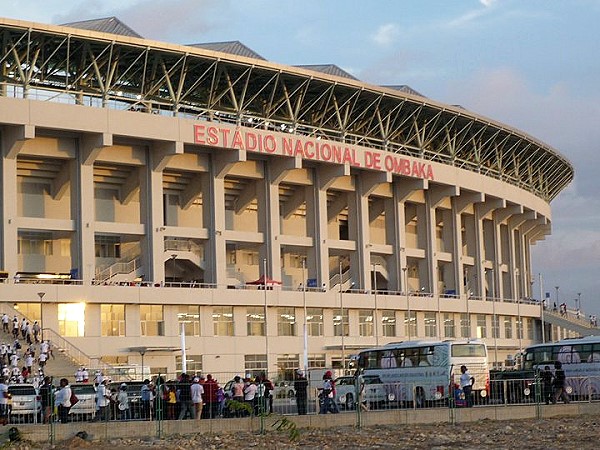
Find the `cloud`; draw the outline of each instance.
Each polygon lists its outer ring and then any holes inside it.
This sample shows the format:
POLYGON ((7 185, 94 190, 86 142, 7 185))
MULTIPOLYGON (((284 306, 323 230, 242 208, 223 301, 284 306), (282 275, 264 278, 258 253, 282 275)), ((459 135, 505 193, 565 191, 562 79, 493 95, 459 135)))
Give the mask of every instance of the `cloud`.
POLYGON ((60 23, 105 17, 114 15, 141 35, 147 38, 172 42, 189 43, 202 42, 200 36, 207 31, 224 23, 224 19, 228 14, 230 2, 226 0, 171 0, 167 2, 160 0, 139 0, 133 3, 129 2, 108 2, 96 0, 88 0, 80 3, 65 13, 55 16, 55 22, 60 23))
MULTIPOLYGON (((600 199, 597 194, 600 190, 600 179, 597 175, 598 160, 597 146, 600 141, 600 93, 588 91, 585 95, 578 96, 566 84, 558 83, 542 91, 536 91, 528 81, 517 71, 508 67, 478 71, 470 77, 453 83, 447 93, 452 103, 459 103, 467 108, 524 131, 554 147, 574 164, 576 179, 552 203, 552 234, 532 247, 532 270, 543 273, 546 292, 556 285, 560 286, 561 298, 573 299, 576 292, 583 292, 583 298, 588 299, 585 310, 597 312, 600 305, 592 306, 591 301, 600 289, 600 280, 596 271, 600 265, 600 199)), ((539 296, 539 286, 533 290, 539 296)))
POLYGON ((479 0, 482 5, 486 7, 490 7, 497 1, 495 0, 479 0))
POLYGON ((386 46, 392 43, 397 40, 400 30, 396 24, 390 23, 379 26, 376 32, 372 36, 372 40, 379 45, 386 46))

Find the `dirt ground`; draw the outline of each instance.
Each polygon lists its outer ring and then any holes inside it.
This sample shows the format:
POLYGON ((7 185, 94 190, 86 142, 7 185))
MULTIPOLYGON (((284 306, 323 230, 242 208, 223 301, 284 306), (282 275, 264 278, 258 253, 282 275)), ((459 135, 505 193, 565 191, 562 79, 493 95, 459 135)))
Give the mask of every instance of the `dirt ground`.
POLYGON ((300 429, 295 437, 288 431, 269 430, 263 435, 244 432, 215 435, 203 434, 170 437, 163 439, 152 437, 145 439, 114 439, 106 441, 83 440, 79 438, 73 438, 53 446, 23 442, 7 444, 1 448, 26 450, 43 449, 66 450, 81 448, 108 450, 127 448, 131 450, 160 450, 223 449, 232 450, 257 448, 263 450, 272 449, 458 449, 465 450, 486 448, 495 449, 572 449, 583 450, 600 448, 600 417, 588 415, 537 420, 533 419, 524 420, 500 421, 483 420, 476 422, 457 425, 443 424, 407 426, 381 426, 357 428, 343 427, 328 429, 300 429))

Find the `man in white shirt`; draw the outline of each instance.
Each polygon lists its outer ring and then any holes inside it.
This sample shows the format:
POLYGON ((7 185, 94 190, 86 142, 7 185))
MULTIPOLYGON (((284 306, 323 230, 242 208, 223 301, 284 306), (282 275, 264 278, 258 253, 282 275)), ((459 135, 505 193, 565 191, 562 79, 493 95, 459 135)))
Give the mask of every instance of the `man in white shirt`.
POLYGON ((0 380, 0 423, 5 426, 8 421, 8 387, 3 376, 0 380))
POLYGON ((106 387, 107 381, 106 379, 103 379, 101 383, 98 385, 96 395, 96 401, 98 409, 96 420, 108 420, 108 413, 109 411, 108 406, 110 402, 110 393, 106 387))
POLYGON ((2 316, 2 320, 3 330, 6 334, 7 333, 9 332, 9 321, 10 321, 9 317, 5 312, 2 316))
POLYGON ((200 419, 202 411, 203 405, 202 395, 204 394, 204 390, 202 386, 199 381, 200 381, 198 377, 195 377, 191 386, 191 397, 194 409, 196 419, 200 419))

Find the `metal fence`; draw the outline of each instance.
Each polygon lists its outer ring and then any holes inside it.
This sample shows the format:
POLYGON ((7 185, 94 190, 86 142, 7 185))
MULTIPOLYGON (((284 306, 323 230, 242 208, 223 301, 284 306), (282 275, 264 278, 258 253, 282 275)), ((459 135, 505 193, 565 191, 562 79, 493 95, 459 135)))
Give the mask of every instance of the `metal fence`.
MULTIPOLYGON (((107 430, 118 422, 120 430, 129 423, 149 422, 146 428, 149 435, 165 436, 168 421, 207 420, 224 420, 247 417, 261 421, 268 416, 285 416, 303 414, 355 414, 359 425, 371 412, 404 409, 446 408, 450 411, 459 408, 528 404, 551 404, 558 401, 589 402, 600 400, 600 377, 568 378, 564 397, 559 397, 556 387, 544 384, 540 378, 528 379, 520 378, 489 381, 487 389, 467 394, 456 385, 448 384, 447 388, 426 386, 425 382, 412 384, 365 383, 363 377, 354 377, 352 382, 340 383, 333 392, 324 392, 322 380, 306 380, 306 399, 296 388, 295 380, 246 380, 243 385, 253 387, 246 390, 245 399, 235 398, 232 388, 235 373, 219 381, 215 397, 205 398, 201 407, 182 400, 178 391, 182 386, 175 375, 165 375, 153 378, 146 386, 143 381, 117 382, 106 382, 107 400, 98 404, 98 388, 92 383, 73 383, 69 385, 79 401, 65 412, 64 408, 58 407, 54 400, 59 387, 53 385, 47 392, 31 385, 10 385, 9 414, 8 421, 13 424, 31 424, 47 427, 49 441, 53 442, 57 431, 66 422, 84 425, 89 423, 106 424, 107 430), (142 389, 150 389, 150 397, 143 398, 142 389), (120 401, 124 391, 127 397, 126 406, 120 401)), ((208 389, 205 379, 204 383, 205 396, 208 389)))

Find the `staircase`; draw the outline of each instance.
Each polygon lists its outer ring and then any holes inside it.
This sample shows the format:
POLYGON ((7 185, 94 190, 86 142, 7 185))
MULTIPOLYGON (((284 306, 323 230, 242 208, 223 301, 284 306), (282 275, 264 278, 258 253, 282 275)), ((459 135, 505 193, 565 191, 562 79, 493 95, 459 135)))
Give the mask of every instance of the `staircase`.
POLYGON ((581 336, 600 335, 600 328, 591 326, 588 320, 584 318, 578 318, 570 312, 566 315, 561 315, 560 313, 549 310, 544 310, 544 322, 567 329, 579 334, 581 336))
MULTIPOLYGON (((92 377, 96 370, 101 370, 105 375, 115 374, 118 372, 114 367, 100 360, 100 358, 92 358, 56 332, 49 328, 43 328, 42 333, 43 339, 49 341, 52 356, 46 361, 45 374, 58 378, 64 377, 72 381, 75 373, 80 366, 86 367, 92 377)), ((16 315, 20 322, 24 318, 31 323, 34 323, 31 319, 25 316, 15 309, 9 303, 0 303, 0 317, 4 312, 11 318, 10 327, 12 331, 12 318, 16 315)), ((0 341, 9 344, 13 342, 12 333, 4 334, 0 331, 0 341)), ((39 344, 34 344, 36 359, 34 373, 36 373, 37 365, 37 357, 40 353, 39 344)), ((26 344, 22 341, 22 345, 25 349, 26 344)))
POLYGON ((142 265, 141 256, 138 256, 128 261, 119 261, 101 270, 97 270, 96 273, 94 283, 97 284, 102 284, 111 281, 117 282, 120 281, 131 281, 132 277, 135 278, 142 275, 141 271, 142 269, 142 265), (123 279, 118 279, 120 275, 124 276, 123 279))

